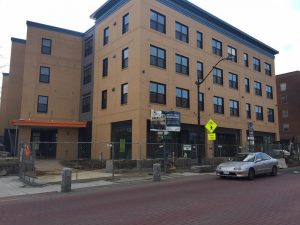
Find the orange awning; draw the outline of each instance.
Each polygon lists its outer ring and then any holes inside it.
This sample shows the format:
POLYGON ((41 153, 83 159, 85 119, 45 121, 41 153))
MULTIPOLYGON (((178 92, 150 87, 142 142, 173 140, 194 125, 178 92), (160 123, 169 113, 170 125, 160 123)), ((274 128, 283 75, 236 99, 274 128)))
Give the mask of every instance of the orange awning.
POLYGON ((86 122, 72 121, 64 121, 46 120, 39 120, 21 119, 15 119, 17 120, 12 120, 12 124, 15 126, 19 126, 42 127, 53 127, 70 128, 85 128, 86 126, 86 122))

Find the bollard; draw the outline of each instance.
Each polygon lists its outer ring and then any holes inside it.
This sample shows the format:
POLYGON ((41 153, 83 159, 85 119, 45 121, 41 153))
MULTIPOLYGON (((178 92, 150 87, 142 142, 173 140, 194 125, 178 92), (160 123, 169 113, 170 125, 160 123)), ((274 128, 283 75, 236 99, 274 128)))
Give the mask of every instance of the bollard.
POLYGON ((61 191, 62 192, 71 192, 72 175, 72 169, 68 168, 63 168, 62 173, 61 191))
POLYGON ((153 181, 161 181, 161 165, 158 163, 154 164, 153 165, 153 181))

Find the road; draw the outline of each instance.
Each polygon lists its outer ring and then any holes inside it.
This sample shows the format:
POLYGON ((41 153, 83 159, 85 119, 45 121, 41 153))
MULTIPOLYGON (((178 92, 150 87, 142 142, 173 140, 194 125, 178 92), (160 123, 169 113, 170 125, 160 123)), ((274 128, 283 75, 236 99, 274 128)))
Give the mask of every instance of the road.
POLYGON ((159 182, 145 182, 137 184, 116 185, 77 191, 70 193, 54 193, 0 198, 0 225, 7 225, 203 225, 300 225, 300 175, 290 171, 275 177, 259 177, 253 181, 232 179, 219 179, 212 175, 203 175, 170 180, 159 182))

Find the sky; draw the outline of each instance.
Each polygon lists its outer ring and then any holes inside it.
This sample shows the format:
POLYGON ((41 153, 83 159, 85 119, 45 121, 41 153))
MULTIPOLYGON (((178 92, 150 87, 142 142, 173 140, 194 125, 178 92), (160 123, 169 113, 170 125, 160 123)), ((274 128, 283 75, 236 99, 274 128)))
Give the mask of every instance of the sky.
MULTIPOLYGON (((299 27, 300 17, 300 0, 253 0, 249 1, 237 0, 189 0, 191 2, 212 14, 270 46, 280 52, 275 59, 275 73, 279 74, 293 71, 300 70, 300 62, 299 58, 300 46, 300 31, 299 27)), ((0 89, 2 82, 2 72, 9 72, 11 37, 26 39, 26 22, 27 20, 59 27, 77 31, 84 32, 92 26, 94 21, 88 17, 107 0, 53 0, 49 1, 41 0, 0 0, 0 29, 1 33, 0 38, 0 89)))

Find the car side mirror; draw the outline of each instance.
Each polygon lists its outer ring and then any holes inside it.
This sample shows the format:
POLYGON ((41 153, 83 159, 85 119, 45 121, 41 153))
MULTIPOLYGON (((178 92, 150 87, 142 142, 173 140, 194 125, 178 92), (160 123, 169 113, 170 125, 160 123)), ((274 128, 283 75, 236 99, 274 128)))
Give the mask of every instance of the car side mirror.
POLYGON ((254 162, 257 163, 262 161, 262 159, 258 159, 254 162))

